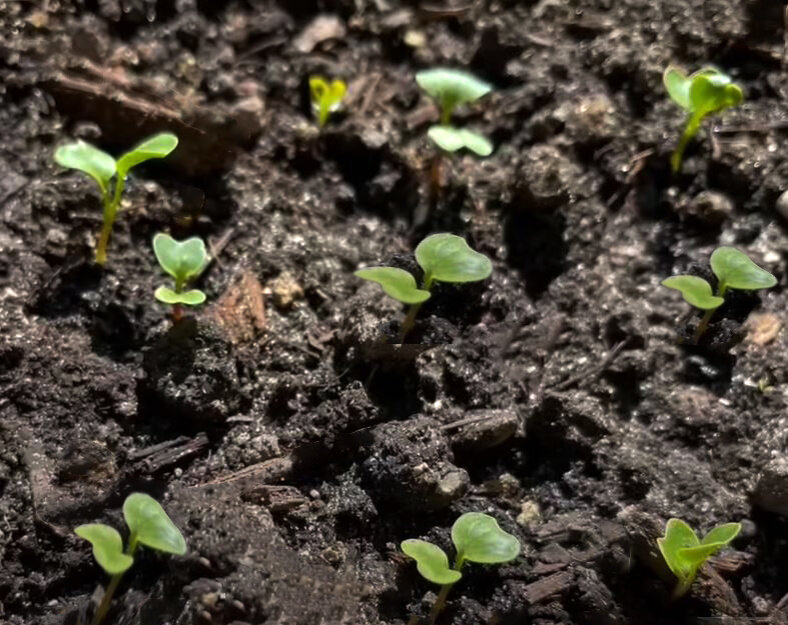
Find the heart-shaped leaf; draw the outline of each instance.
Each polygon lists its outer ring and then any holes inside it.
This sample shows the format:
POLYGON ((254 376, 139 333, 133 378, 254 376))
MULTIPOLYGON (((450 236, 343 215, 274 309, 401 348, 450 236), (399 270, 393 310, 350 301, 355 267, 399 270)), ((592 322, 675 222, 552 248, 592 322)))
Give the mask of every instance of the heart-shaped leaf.
POLYGON ((672 518, 667 522, 664 536, 657 539, 658 546, 667 565, 677 578, 683 580, 692 573, 692 568, 687 561, 679 556, 679 550, 690 547, 694 547, 700 544, 698 537, 689 525, 680 519, 672 518))
POLYGON ((166 304, 174 305, 179 304, 191 306, 196 306, 202 304, 206 299, 206 295, 201 291, 197 289, 193 289, 179 293, 167 287, 162 286, 157 288, 154 294, 156 299, 166 304))
POLYGON ((689 92, 692 80, 680 69, 670 65, 665 71, 663 75, 663 83, 671 99, 684 109, 689 112, 691 111, 689 92))
POLYGON ((743 98, 743 94, 740 87, 732 83, 730 78, 722 73, 705 70, 705 72, 694 74, 691 80, 691 85, 689 91, 690 110, 697 115, 704 116, 740 104, 743 98))
POLYGON ((103 194, 107 194, 109 182, 116 172, 116 163, 114 158, 105 152, 83 141, 79 140, 75 142, 61 146, 55 151, 54 158, 57 163, 63 167, 79 170, 91 176, 98 184, 103 194))
POLYGON ((428 136, 442 149, 449 152, 454 152, 463 148, 470 150, 480 156, 489 156, 493 150, 493 145, 483 135, 464 129, 460 129, 445 125, 436 125, 429 128, 428 132, 428 136))
POLYGON ((132 557, 124 553, 122 539, 119 533, 113 528, 103 524, 88 524, 79 526, 74 530, 77 535, 91 543, 94 557, 99 565, 110 575, 118 575, 129 569, 134 561, 132 557))
POLYGON ((198 237, 193 237, 180 242, 165 233, 159 233, 154 236, 153 246, 156 257, 161 267, 177 281, 186 282, 195 278, 203 271, 208 262, 209 258, 204 242, 198 237))
POLYGON ((177 555, 183 555, 186 551, 186 543, 181 533, 168 516, 158 502, 147 494, 139 493, 133 493, 126 498, 123 507, 124 517, 133 537, 141 544, 156 550, 177 555))
POLYGON ((430 69, 416 73, 416 80, 420 87, 425 90, 428 94, 440 102, 451 101, 455 106, 477 100, 491 91, 491 86, 467 72, 445 68, 430 69))
POLYGON ((122 155, 117 162, 117 173, 123 179, 131 168, 147 160, 158 158, 163 158, 170 154, 178 145, 178 139, 173 133, 160 133, 145 140, 131 150, 122 155))
POLYGON ((724 298, 713 295, 711 286, 707 281, 699 277, 691 275, 679 275, 670 277, 662 281, 662 285, 672 289, 678 290, 686 301, 694 307, 704 310, 712 310, 717 308, 724 303, 724 298))
POLYGON ((756 265, 747 255, 732 247, 719 247, 711 255, 710 263, 713 271, 720 282, 728 288, 747 290, 754 290, 773 287, 778 282, 773 275, 756 265))
POLYGON ((460 283, 484 280, 492 274, 492 263, 486 256, 471 249, 462 237, 446 233, 439 233, 427 237, 419 243, 415 251, 416 260, 425 272, 425 284, 430 284, 434 280, 443 282, 460 283))
POLYGON ((429 581, 441 585, 452 584, 456 582, 462 577, 460 572, 450 568, 448 558, 445 552, 437 546, 426 541, 415 539, 409 539, 401 542, 401 548, 404 553, 415 560, 417 564, 417 569, 422 576, 429 581))
POLYGON ((345 82, 337 79, 330 82, 322 76, 313 76, 309 78, 310 91, 313 109, 317 115, 320 128, 324 126, 330 113, 338 110, 346 94, 347 87, 345 82))
POLYGON ((457 550, 458 559, 485 564, 505 563, 514 559, 520 554, 520 544, 517 538, 501 529, 494 518, 486 514, 475 512, 469 512, 460 516, 454 524, 451 532, 452 540, 457 550))
POLYGON ((409 272, 398 268, 388 267, 372 267, 356 271, 355 276, 380 284, 386 294, 399 301, 406 304, 419 304, 429 299, 430 295, 429 291, 419 289, 415 279, 409 272))
POLYGON ((742 528, 741 523, 726 523, 718 526, 709 531, 703 538, 700 543, 703 545, 715 545, 724 546, 728 544, 738 535, 742 528))

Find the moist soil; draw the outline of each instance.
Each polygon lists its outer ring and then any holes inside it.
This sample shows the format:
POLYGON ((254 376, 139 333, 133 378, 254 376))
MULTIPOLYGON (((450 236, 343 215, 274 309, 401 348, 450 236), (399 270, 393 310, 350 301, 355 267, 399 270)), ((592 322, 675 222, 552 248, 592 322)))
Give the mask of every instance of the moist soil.
POLYGON ((404 538, 428 538, 451 552, 449 527, 463 511, 487 511, 522 542, 523 556, 501 567, 467 566, 438 621, 439 625, 785 623, 788 568, 787 353, 785 311, 787 185, 783 6, 774 0, 497 0, 461 3, 399 3, 393 0, 90 0, 0 1, 0 620, 10 625, 84 623, 107 580, 73 527, 103 521, 122 530, 121 502, 132 491, 158 497, 188 541, 188 555, 168 558, 143 550, 121 585, 108 622, 131 624, 403 624, 427 614, 437 589, 422 579, 397 547, 404 538), (361 265, 392 264, 417 271, 411 252, 424 235, 455 232, 493 260, 494 274, 482 284, 436 287, 406 345, 392 343, 404 309, 352 272, 361 265), (54 147, 80 137, 116 155, 151 133, 176 131, 181 143, 171 158, 133 170, 103 270, 91 262, 102 211, 92 180, 53 164, 54 147), (460 154, 444 159, 441 193, 431 197, 427 182, 434 155, 425 135, 438 113, 413 81, 416 70, 439 65, 467 68, 496 87, 491 96, 457 114, 456 123, 486 133, 497 147, 487 160, 460 154), (737 246, 778 277, 779 286, 758 294, 732 294, 697 347, 686 342, 699 318, 659 281, 675 272, 709 276, 708 255, 719 244, 737 246), (681 175, 671 176, 667 159, 685 120, 661 87, 661 73, 670 61, 692 70, 710 62, 731 74, 746 90, 745 105, 711 121, 689 148, 681 175), (176 325, 152 292, 167 279, 156 263, 149 241, 159 231, 206 238, 213 260, 199 282, 209 302, 176 325), (654 544, 669 517, 680 517, 701 530, 741 520, 741 536, 706 566, 686 598, 671 600, 673 580, 654 544), (344 108, 319 132, 309 111, 308 76, 344 77, 350 87, 344 108))

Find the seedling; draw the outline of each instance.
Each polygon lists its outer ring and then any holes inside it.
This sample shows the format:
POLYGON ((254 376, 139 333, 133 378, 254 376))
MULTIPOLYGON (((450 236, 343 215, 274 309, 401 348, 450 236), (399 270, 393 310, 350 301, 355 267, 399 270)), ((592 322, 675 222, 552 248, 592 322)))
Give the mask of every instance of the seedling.
POLYGON ((728 523, 720 525, 709 531, 701 541, 690 526, 680 519, 672 518, 667 522, 664 536, 657 539, 659 549, 667 565, 678 579, 678 583, 674 591, 674 597, 678 598, 684 595, 689 589, 702 565, 716 552, 730 543, 741 530, 741 523, 728 523))
POLYGON ((402 342, 414 325, 420 306, 431 297, 430 291, 434 282, 463 283, 483 280, 490 276, 492 269, 491 261, 484 255, 471 249, 462 237, 446 233, 441 233, 428 236, 420 242, 415 251, 415 257, 424 274, 421 287, 418 286, 415 277, 407 271, 398 268, 382 266, 362 269, 355 272, 356 276, 380 284, 386 294, 400 302, 410 305, 409 311, 400 328, 400 342, 402 342))
POLYGON ((166 304, 172 305, 173 319, 176 323, 182 316, 182 305, 195 306, 203 303, 207 297, 200 289, 192 289, 184 290, 186 286, 200 275, 210 260, 203 240, 198 237, 193 237, 180 242, 163 233, 157 233, 153 239, 153 246, 156 257, 162 269, 175 279, 174 289, 164 286, 158 287, 154 294, 156 299, 166 304))
MULTIPOLYGON (((429 542, 417 539, 404 540, 401 544, 402 551, 416 561, 418 572, 428 581, 441 585, 441 589, 429 615, 429 623, 432 625, 443 608, 450 589, 462 576, 461 570, 466 561, 482 564, 496 564, 505 563, 515 559, 520 554, 520 543, 516 537, 502 530, 494 518, 482 513, 470 512, 462 515, 455 521, 451 531, 452 541, 456 550, 454 566, 450 567, 447 554, 439 547, 429 542)), ((410 620, 412 624, 418 623, 418 618, 410 620)))
POLYGON ((330 114, 338 110, 342 101, 346 94, 347 87, 345 82, 338 79, 330 82, 322 76, 312 76, 309 80, 310 91, 313 111, 318 120, 318 126, 322 129, 327 122, 330 114))
POLYGON ((711 286, 705 279, 691 275, 679 275, 670 277, 662 281, 662 285, 679 291, 687 302, 696 308, 706 311, 694 333, 693 343, 697 344, 706 330, 715 310, 724 303, 724 296, 728 289, 749 290, 757 290, 776 286, 777 280, 773 275, 756 265, 750 258, 740 251, 731 247, 719 247, 711 254, 710 263, 713 272, 717 278, 717 288, 714 294, 711 286))
POLYGON ((732 81, 730 77, 716 69, 709 67, 704 68, 688 76, 679 68, 668 66, 663 75, 663 82, 671 99, 689 113, 689 118, 678 145, 670 158, 671 166, 674 174, 680 170, 684 151, 690 140, 697 134, 702 122, 707 116, 721 112, 725 109, 739 105, 743 99, 742 89, 732 81))
POLYGON ((79 526, 74 530, 77 535, 91 543, 94 557, 99 565, 111 576, 110 582, 92 619, 92 625, 100 625, 109 610, 113 595, 117 588, 124 573, 132 566, 136 549, 140 545, 169 554, 182 555, 186 553, 186 544, 182 535, 158 502, 148 495, 140 493, 133 493, 126 498, 123 507, 123 514, 130 532, 128 545, 124 551, 121 535, 113 528, 103 524, 88 524, 79 526))
POLYGON ((451 117, 457 106, 475 101, 491 91, 491 86, 468 73, 454 69, 437 68, 416 73, 416 81, 430 96, 434 98, 440 109, 440 124, 429 127, 428 136, 441 150, 433 159, 430 169, 430 194, 433 201, 437 199, 441 185, 441 177, 443 153, 452 153, 464 148, 482 157, 489 156, 493 150, 493 144, 483 135, 469 130, 456 128, 451 123, 451 117))
POLYGON ((96 250, 95 262, 104 266, 107 256, 107 249, 112 229, 121 201, 126 178, 131 168, 148 160, 156 158, 163 158, 170 154, 178 144, 178 138, 172 133, 161 133, 147 139, 116 160, 113 157, 92 145, 80 140, 60 147, 55 151, 54 158, 59 165, 84 172, 95 180, 101 192, 103 207, 103 224, 96 250), (111 183, 114 176, 114 189, 111 183))

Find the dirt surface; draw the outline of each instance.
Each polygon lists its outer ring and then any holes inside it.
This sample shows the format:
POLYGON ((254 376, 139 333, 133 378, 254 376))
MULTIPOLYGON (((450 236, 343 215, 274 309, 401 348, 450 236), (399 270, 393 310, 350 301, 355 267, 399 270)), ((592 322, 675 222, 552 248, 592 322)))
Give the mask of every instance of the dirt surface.
POLYGON ((774 0, 500 0, 449 4, 362 0, 92 0, 0 1, 0 596, 0 623, 77 624, 105 577, 72 527, 98 520, 122 528, 121 504, 128 492, 145 491, 158 498, 185 535, 190 551, 177 559, 144 552, 121 586, 110 622, 132 624, 403 624, 428 611, 435 591, 397 550, 401 539, 421 537, 450 549, 449 527, 462 511, 486 511, 523 542, 523 557, 501 567, 468 566, 439 621, 440 625, 605 625, 787 623, 788 561, 788 342, 784 322, 788 202, 778 197, 788 186, 782 4, 774 0), (413 269, 412 249, 425 234, 443 231, 458 233, 493 260, 494 274, 484 284, 436 288, 407 346, 385 344, 404 312, 375 286, 352 276, 358 266, 389 262, 413 269), (436 64, 467 68, 495 85, 494 94, 458 115, 458 122, 490 135, 497 147, 490 159, 452 158, 438 206, 430 206, 425 177, 433 154, 424 134, 437 113, 413 81, 413 72, 436 64), (161 129, 175 131, 182 140, 173 158, 134 170, 103 272, 91 262, 102 211, 92 181, 54 165, 53 148, 78 136, 114 153, 161 129), (698 348, 679 344, 698 320, 677 294, 658 285, 671 272, 708 272, 708 255, 719 244, 738 246, 779 279, 769 292, 731 297, 698 348), (661 72, 670 61, 692 69, 713 62, 743 84, 747 102, 716 121, 690 146, 682 174, 671 178, 667 158, 685 120, 661 88, 661 72), (152 293, 164 280, 149 243, 158 231, 206 237, 215 258, 199 282, 210 304, 175 327, 152 293), (673 581, 657 555, 655 540, 671 515, 704 530, 727 520, 744 523, 733 549, 714 558, 683 601, 670 601, 673 581), (307 79, 314 72, 349 81, 345 111, 319 133, 309 113, 307 79))

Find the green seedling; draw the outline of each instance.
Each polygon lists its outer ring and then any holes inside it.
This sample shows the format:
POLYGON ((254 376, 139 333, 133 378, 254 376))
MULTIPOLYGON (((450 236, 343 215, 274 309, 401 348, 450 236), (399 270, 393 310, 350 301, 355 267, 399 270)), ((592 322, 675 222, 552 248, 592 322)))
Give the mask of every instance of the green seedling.
POLYGON ((344 97, 346 96, 347 87, 345 82, 338 79, 330 82, 322 76, 312 76, 309 80, 310 92, 313 110, 318 120, 318 124, 321 129, 325 126, 331 113, 338 110, 344 97))
POLYGON ((441 233, 428 236, 420 242, 415 251, 415 257, 424 274, 421 286, 418 285, 414 276, 407 271, 398 268, 382 266, 362 269, 355 272, 356 276, 379 284, 387 295, 405 304, 411 305, 409 311, 400 328, 400 341, 401 343, 412 328, 421 305, 430 298, 432 285, 436 282, 463 283, 483 280, 489 277, 492 271, 491 261, 484 255, 471 249, 462 237, 446 233, 441 233))
MULTIPOLYGON (((450 589, 462 576, 461 570, 466 561, 482 564, 499 564, 514 560, 520 554, 520 544, 517 538, 501 529, 494 518, 482 513, 470 512, 462 515, 455 521, 451 531, 452 541, 456 550, 454 566, 450 567, 447 554, 439 547, 429 542, 417 539, 404 540, 401 544, 402 551, 416 561, 418 572, 428 581, 442 586, 429 615, 429 623, 432 625, 443 608, 450 589)), ((418 623, 418 618, 412 618, 411 625, 418 623)))
POLYGON ((740 251, 731 247, 719 247, 711 254, 710 263, 713 272, 717 278, 717 289, 714 293, 710 284, 702 278, 691 275, 679 275, 670 277, 662 281, 662 285, 679 291, 687 302, 698 309, 706 311, 694 333, 693 341, 696 345, 707 328, 715 310, 724 303, 724 297, 728 289, 747 290, 757 290, 776 286, 777 280, 773 275, 756 265, 750 258, 740 251))
POLYGON ((74 530, 77 535, 91 543, 94 557, 99 565, 111 576, 110 582, 92 619, 92 625, 100 625, 109 610, 112 598, 124 574, 133 564, 135 551, 140 545, 169 554, 182 555, 186 553, 186 544, 182 535, 158 502, 148 495, 140 493, 133 493, 126 498, 123 507, 123 514, 130 532, 128 544, 124 551, 121 535, 113 528, 103 524, 88 524, 79 526, 74 530))
POLYGON ((103 206, 103 224, 96 250, 95 262, 103 266, 106 262, 108 245, 113 225, 120 205, 127 175, 130 169, 150 159, 163 158, 170 154, 178 144, 178 138, 172 133, 161 133, 147 139, 115 160, 112 156, 81 140, 59 147, 55 152, 54 158, 57 163, 64 167, 81 171, 94 179, 98 185, 101 193, 103 206), (114 189, 111 183, 114 176, 114 189))
POLYGON ((436 102, 440 109, 440 124, 428 128, 428 137, 441 149, 433 159, 430 168, 430 194, 433 204, 437 199, 441 186, 443 154, 466 149, 482 157, 489 156, 493 150, 493 144, 483 135, 466 129, 455 128, 451 123, 451 117, 457 106, 475 101, 491 91, 491 86, 466 72, 451 69, 437 68, 416 73, 416 81, 436 102))
POLYGON ((200 275, 207 265, 209 258, 204 241, 198 237, 193 237, 180 242, 163 233, 157 233, 153 239, 153 247, 155 255, 162 269, 175 279, 174 288, 163 286, 158 287, 154 294, 156 299, 166 304, 172 305, 173 319, 176 323, 182 316, 182 306, 196 306, 202 304, 206 298, 205 294, 199 289, 185 289, 186 286, 200 275))
POLYGON ((668 93, 672 100, 689 113, 689 118, 678 145, 670 158, 671 166, 674 174, 680 170, 684 151, 688 143, 697 133, 704 119, 708 116, 739 105, 743 99, 742 89, 732 81, 730 77, 716 69, 709 67, 704 68, 688 76, 680 69, 669 65, 663 75, 663 82, 668 93))
POLYGON ((674 597, 678 598, 684 595, 689 589, 702 565, 716 552, 727 545, 737 536, 741 529, 741 523, 728 523, 717 526, 706 534, 701 541, 689 525, 680 519, 672 518, 667 522, 664 536, 657 539, 659 549, 666 563, 672 572, 678 579, 678 583, 674 591, 674 597))

